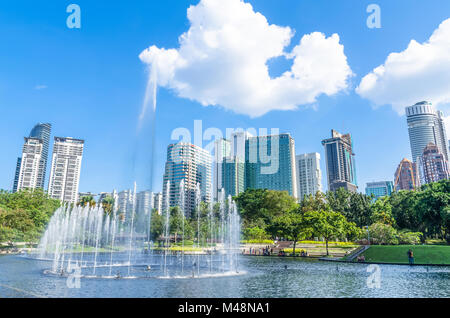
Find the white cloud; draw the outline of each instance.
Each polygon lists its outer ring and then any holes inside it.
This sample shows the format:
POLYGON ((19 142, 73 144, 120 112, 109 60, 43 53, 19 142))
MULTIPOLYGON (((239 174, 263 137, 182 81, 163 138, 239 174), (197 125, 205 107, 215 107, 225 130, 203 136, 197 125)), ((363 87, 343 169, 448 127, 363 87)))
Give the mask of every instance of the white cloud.
POLYGON ((411 41, 407 49, 399 53, 391 53, 386 60, 384 64, 379 66, 363 78, 359 86, 356 90, 359 95, 370 100, 374 103, 375 107, 390 104, 399 114, 403 114, 406 106, 409 106, 421 101, 426 100, 430 101, 437 105, 446 104, 450 102, 450 19, 446 19, 434 32, 427 42, 421 44, 414 40, 411 41))
POLYGON ((46 89, 49 87, 46 85, 37 85, 33 88, 36 90, 41 90, 46 89))
POLYGON ((303 36, 300 43, 290 52, 285 51, 295 32, 290 28, 270 24, 263 15, 254 11, 251 5, 240 0, 201 0, 199 4, 190 7, 187 14, 190 22, 190 29, 179 37, 179 49, 167 49, 151 46, 140 54, 141 60, 157 71, 158 85, 173 90, 178 96, 199 102, 205 106, 213 105, 220 106, 238 113, 255 117, 263 115, 272 110, 292 110, 301 105, 314 103, 320 94, 333 95, 347 88, 349 78, 353 75, 346 58, 343 47, 337 34, 327 37, 323 33, 316 32, 303 36), (269 60, 278 57, 285 57, 293 62, 292 68, 279 77, 271 78, 267 64, 269 60))

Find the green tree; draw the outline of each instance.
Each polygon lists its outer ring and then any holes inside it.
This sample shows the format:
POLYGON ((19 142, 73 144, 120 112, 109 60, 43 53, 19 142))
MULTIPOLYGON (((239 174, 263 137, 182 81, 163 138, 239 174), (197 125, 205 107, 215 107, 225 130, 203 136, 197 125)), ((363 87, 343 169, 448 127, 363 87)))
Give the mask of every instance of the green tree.
POLYGON ((308 223, 304 220, 303 216, 299 212, 292 211, 285 214, 275 217, 272 223, 271 227, 273 232, 279 236, 293 241, 293 254, 295 257, 296 249, 296 245, 298 241, 306 238, 310 236, 312 232, 312 230, 308 223))
POLYGON ((338 238, 346 235, 350 232, 353 227, 351 223, 347 222, 345 218, 341 213, 328 210, 322 210, 320 211, 312 211, 306 212, 303 216, 306 224, 312 231, 313 235, 324 238, 326 243, 326 248, 327 256, 329 255, 328 242, 333 238, 338 238))
POLYGON ((78 203, 79 206, 83 207, 92 206, 90 207, 94 207, 96 206, 96 202, 93 196, 92 195, 82 196, 78 203))
POLYGON ((381 223, 389 225, 394 226, 396 225, 396 221, 392 215, 392 207, 390 203, 389 197, 383 197, 378 199, 377 199, 373 205, 372 206, 372 212, 371 223, 381 223))

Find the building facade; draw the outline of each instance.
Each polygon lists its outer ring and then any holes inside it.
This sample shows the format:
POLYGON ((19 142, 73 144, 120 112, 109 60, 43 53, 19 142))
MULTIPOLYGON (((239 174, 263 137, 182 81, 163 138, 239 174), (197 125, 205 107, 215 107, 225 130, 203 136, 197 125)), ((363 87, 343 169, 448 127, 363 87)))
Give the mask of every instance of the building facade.
POLYGON ((406 112, 409 134, 412 158, 414 163, 419 164, 420 157, 421 157, 426 146, 430 143, 435 144, 444 157, 448 162, 449 158, 448 145, 442 111, 436 111, 431 103, 425 101, 406 108, 406 112))
POLYGON ((371 196, 373 195, 375 199, 387 196, 390 196, 394 191, 394 185, 392 181, 380 181, 378 182, 373 182, 367 183, 365 191, 366 195, 371 196))
POLYGON ((404 190, 414 190, 420 187, 419 175, 418 170, 416 163, 412 162, 406 158, 401 161, 395 173, 394 183, 395 191, 404 190))
POLYGON ((245 155, 245 189, 265 189, 281 191, 286 191, 293 197, 298 198, 297 185, 297 179, 295 160, 295 140, 288 134, 281 134, 279 135, 272 135, 266 136, 250 137, 246 140, 245 155))
MULTIPOLYGON (((33 188, 40 188, 44 189, 45 180, 47 164, 50 139, 51 131, 51 124, 48 123, 44 124, 40 123, 35 125, 29 134, 29 138, 34 139, 38 139, 42 141, 42 150, 40 156, 40 160, 37 172, 37 179, 33 188)), ((13 188, 13 192, 18 191, 19 183, 20 171, 21 167, 22 157, 19 157, 17 160, 15 176, 13 188)))
POLYGON ((149 191, 142 191, 138 193, 137 194, 136 203, 136 207, 137 213, 147 215, 151 213, 153 209, 154 203, 154 196, 153 192, 149 191))
POLYGON ((16 170, 16 173, 13 190, 15 192, 25 189, 33 189, 40 188, 41 183, 40 178, 42 174, 41 168, 43 147, 43 143, 42 139, 34 138, 24 138, 25 141, 22 152, 22 157, 18 159, 16 170))
POLYGON ((78 192, 82 161, 84 146, 84 140, 76 139, 69 137, 55 137, 53 150, 48 192, 50 197, 68 203, 78 203, 78 192))
POLYGON ((220 139, 215 141, 214 165, 213 188, 213 198, 217 201, 219 192, 224 186, 222 179, 223 171, 222 172, 223 164, 227 158, 231 156, 231 141, 224 139, 220 139))
POLYGON ((325 149, 326 165, 327 169, 328 187, 330 191, 335 191, 339 188, 343 187, 352 192, 356 192, 358 188, 357 183, 355 161, 355 155, 353 151, 353 142, 350 134, 343 135, 332 129, 332 138, 323 140, 322 143, 325 149))
POLYGON ((309 154, 296 155, 297 188, 299 201, 303 200, 305 196, 311 195, 315 195, 317 192, 322 191, 322 175, 320 167, 320 153, 311 153, 309 154))
POLYGON ((161 215, 162 213, 163 200, 163 196, 162 193, 158 193, 154 194, 154 201, 153 206, 157 213, 161 215))
POLYGON ((185 210, 186 216, 190 216, 195 210, 197 199, 197 188, 199 185, 200 193, 200 199, 205 202, 210 202, 212 194, 211 183, 212 157, 207 151, 195 145, 188 143, 177 143, 168 146, 167 154, 167 158, 163 180, 163 205, 162 209, 166 210, 166 201, 172 207, 184 205, 185 210), (180 196, 181 184, 184 179, 184 188, 183 186, 184 195, 180 196), (184 204, 180 200, 184 197, 184 204))
POLYGON ((45 183, 47 166, 49 150, 50 143, 51 129, 52 127, 50 123, 38 123, 31 131, 29 137, 41 139, 43 143, 43 146, 41 160, 39 168, 38 183, 38 187, 44 189, 44 185, 45 183))
POLYGON ((422 183, 427 184, 434 182, 437 182, 441 180, 447 179, 450 177, 449 172, 449 167, 448 162, 435 144, 429 143, 425 149, 421 157, 420 164, 422 171, 423 180, 422 183))
POLYGON ((227 158, 222 164, 222 177, 221 175, 222 183, 222 188, 225 192, 225 199, 230 195, 232 196, 236 196, 245 191, 245 161, 237 156, 232 158, 227 158))

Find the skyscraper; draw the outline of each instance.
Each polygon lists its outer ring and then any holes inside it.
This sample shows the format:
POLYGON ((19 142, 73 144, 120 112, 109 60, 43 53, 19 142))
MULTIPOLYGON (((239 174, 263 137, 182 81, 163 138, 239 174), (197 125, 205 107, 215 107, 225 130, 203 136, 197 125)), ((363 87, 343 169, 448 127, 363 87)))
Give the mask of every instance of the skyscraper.
POLYGON ((79 182, 81 170, 81 166, 84 147, 84 140, 75 139, 70 137, 55 137, 52 158, 52 162, 50 175, 48 192, 50 197, 69 203, 77 203, 78 199, 78 194, 79 182))
POLYGON ((266 136, 250 137, 246 140, 245 157, 245 189, 265 189, 283 191, 287 191, 293 197, 298 198, 297 185, 297 178, 295 162, 295 140, 288 134, 282 134, 278 135, 272 135, 266 136))
POLYGON ((420 162, 420 167, 422 170, 423 179, 423 183, 428 184, 428 183, 437 182, 444 179, 448 179, 450 177, 449 173, 449 169, 448 162, 444 157, 444 156, 439 150, 437 146, 431 143, 429 143, 423 152, 420 162))
MULTIPOLYGON (((36 124, 29 134, 29 138, 34 139, 38 139, 42 141, 42 148, 40 156, 40 161, 36 171, 36 181, 34 184, 33 188, 44 188, 48 155, 50 135, 51 133, 51 124, 36 124)), ((22 157, 19 157, 17 160, 15 176, 13 188, 13 192, 19 191, 19 183, 20 171, 22 163, 22 157)))
POLYGON ((430 143, 435 144, 439 150, 444 156, 447 161, 449 160, 448 147, 446 134, 442 112, 435 110, 431 103, 425 101, 406 108, 407 123, 408 125, 411 149, 413 163, 418 164, 425 148, 430 143))
POLYGON ((16 174, 13 191, 15 192, 24 189, 35 189, 40 187, 41 161, 43 148, 43 144, 42 139, 34 138, 24 138, 25 140, 22 153, 22 157, 18 159, 16 174))
POLYGON ((226 158, 222 164, 222 177, 221 175, 222 183, 222 188, 225 192, 225 197, 232 196, 236 196, 245 191, 245 162, 238 156, 230 158, 226 158))
POLYGON ((153 192, 149 191, 142 191, 138 193, 137 192, 137 196, 136 201, 137 199, 136 207, 137 205, 136 211, 137 213, 146 215, 150 213, 153 209, 154 200, 154 196, 153 192))
POLYGON ((343 135, 332 129, 332 138, 323 140, 322 143, 325 149, 326 162, 328 182, 328 187, 330 191, 335 191, 339 188, 343 187, 350 191, 356 192, 358 188, 357 186, 356 171, 354 156, 352 139, 350 134, 343 135))
POLYGON ((164 178, 163 179, 163 209, 167 209, 164 202, 169 202, 170 207, 183 205, 186 213, 188 217, 195 209, 196 205, 196 193, 197 185, 200 185, 200 194, 202 202, 211 202, 211 179, 212 157, 207 151, 195 145, 187 143, 177 143, 168 146, 164 178), (182 180, 184 180, 184 205, 180 200, 180 185, 182 180))
POLYGON ((156 193, 154 196, 154 200, 153 207, 159 213, 157 214, 162 214, 162 205, 163 197, 162 193, 156 193))
POLYGON ((304 199, 305 196, 310 195, 315 195, 318 191, 322 191, 322 185, 321 181, 322 175, 320 167, 320 153, 311 153, 309 154, 296 155, 297 188, 298 190, 298 197, 300 201, 304 199))
POLYGON ((51 127, 52 127, 50 123, 38 123, 31 131, 29 137, 41 139, 43 143, 43 147, 40 165, 39 166, 38 183, 38 187, 43 189, 45 183, 46 173, 48 158, 50 139, 51 133, 51 127))
POLYGON ((404 190, 412 190, 417 189, 420 185, 417 166, 415 163, 405 158, 401 162, 396 170, 394 182, 395 191, 404 190))
POLYGON ((214 199, 218 200, 218 193, 222 190, 224 190, 226 196, 230 195, 234 196, 246 190, 245 189, 245 154, 246 140, 252 136, 249 132, 243 131, 237 131, 230 135, 229 140, 225 139, 220 139, 215 142, 215 152, 214 175, 213 185, 214 193, 214 199))
POLYGON ((376 198, 378 198, 391 195, 393 193, 394 189, 394 185, 392 181, 381 181, 377 182, 373 182, 367 183, 365 191, 366 195, 370 196, 372 195, 376 198))
POLYGON ((228 158, 231 154, 231 144, 229 140, 224 139, 220 139, 215 141, 214 167, 213 188, 213 196, 216 201, 218 198, 218 193, 223 187, 222 174, 223 164, 226 158, 228 158))

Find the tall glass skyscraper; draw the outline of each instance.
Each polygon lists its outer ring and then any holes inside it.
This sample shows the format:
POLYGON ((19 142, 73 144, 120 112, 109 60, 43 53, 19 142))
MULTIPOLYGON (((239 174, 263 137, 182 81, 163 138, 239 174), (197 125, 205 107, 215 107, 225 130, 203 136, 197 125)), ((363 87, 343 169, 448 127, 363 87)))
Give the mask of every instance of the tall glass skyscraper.
POLYGON ((406 108, 407 123, 408 125, 411 149, 412 159, 414 163, 418 164, 426 146, 430 143, 436 145, 447 161, 449 160, 448 145, 442 111, 436 111, 431 103, 425 101, 406 108))
POLYGON ((357 188, 356 170, 354 156, 352 139, 350 134, 343 135, 332 129, 332 138, 323 140, 322 143, 325 149, 326 164, 328 180, 328 187, 330 191, 335 191, 339 188, 343 187, 350 191, 356 192, 358 187, 357 188))
POLYGON ((297 183, 297 178, 295 162, 295 143, 293 138, 288 134, 252 137, 246 139, 245 156, 245 189, 265 189, 283 191, 287 191, 293 197, 298 198, 297 183))
MULTIPOLYGON (((42 140, 42 150, 41 152, 38 166, 35 168, 37 169, 35 173, 36 177, 33 188, 44 188, 48 158, 49 147, 51 131, 51 124, 47 123, 39 123, 34 126, 29 135, 29 139, 42 140)), ((20 170, 22 165, 23 156, 19 157, 17 161, 15 177, 14 181, 13 192, 20 190, 19 180, 20 176, 20 170)))

